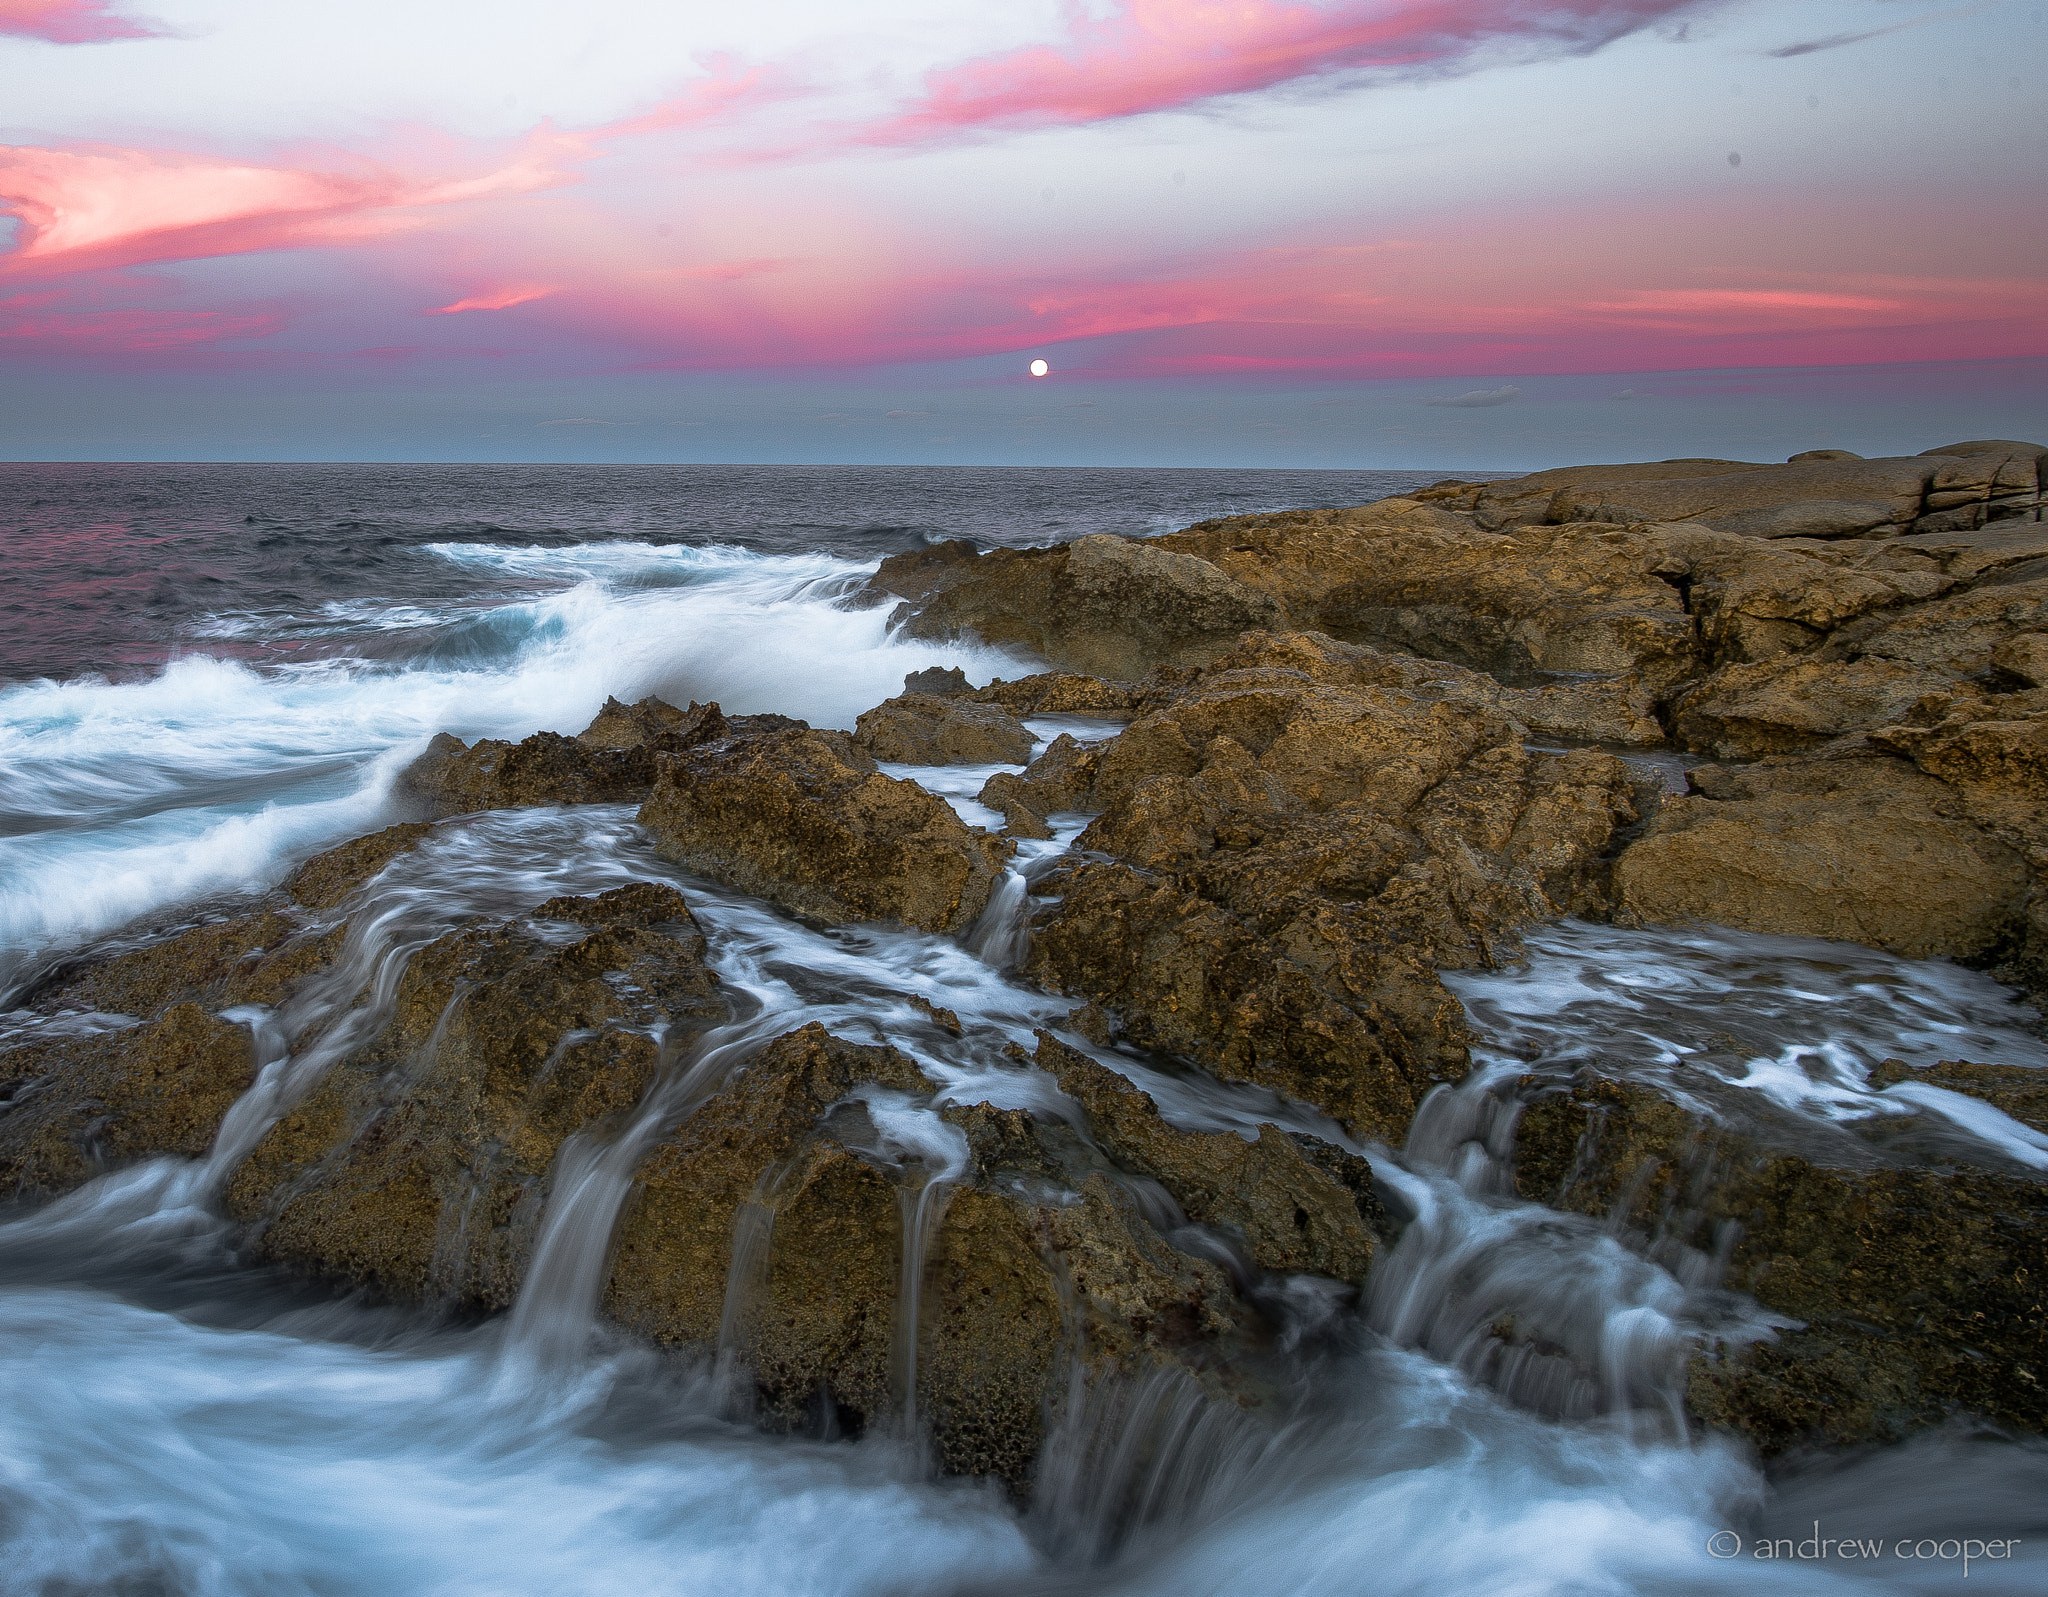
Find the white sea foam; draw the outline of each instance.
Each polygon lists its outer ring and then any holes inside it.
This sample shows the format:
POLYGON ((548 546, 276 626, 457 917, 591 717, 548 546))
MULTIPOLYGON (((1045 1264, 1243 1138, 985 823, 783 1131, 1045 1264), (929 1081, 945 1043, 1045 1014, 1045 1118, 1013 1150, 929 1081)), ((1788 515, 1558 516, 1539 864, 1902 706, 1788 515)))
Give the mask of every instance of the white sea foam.
POLYGON ((140 682, 39 682, 0 691, 0 989, 44 949, 76 942, 168 905, 274 883, 291 859, 386 822, 391 776, 436 733, 516 738, 541 729, 578 731, 608 696, 716 700, 732 712, 774 711, 847 728, 861 711, 900 691, 906 672, 957 663, 976 680, 1029 668, 1000 651, 899 641, 889 635, 886 608, 847 608, 842 602, 868 568, 823 556, 766 557, 735 550, 599 544, 544 551, 452 544, 435 548, 449 558, 571 585, 487 610, 451 604, 425 655, 402 667, 346 657, 260 668, 195 654, 140 682))

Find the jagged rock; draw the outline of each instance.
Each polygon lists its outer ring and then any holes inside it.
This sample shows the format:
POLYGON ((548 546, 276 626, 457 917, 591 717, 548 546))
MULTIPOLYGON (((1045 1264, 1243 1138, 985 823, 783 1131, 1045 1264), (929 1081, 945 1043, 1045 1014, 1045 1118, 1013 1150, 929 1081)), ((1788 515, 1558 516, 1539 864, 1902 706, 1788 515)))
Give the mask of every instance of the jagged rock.
POLYGON ((624 750, 648 744, 661 751, 672 752, 724 734, 727 724, 717 704, 700 705, 693 700, 686 711, 650 695, 630 706, 610 696, 590 725, 577 735, 577 741, 589 747, 624 750))
POLYGON ((909 636, 947 640, 972 633, 989 643, 1023 647, 1070 671, 1123 679, 1141 676, 1155 665, 1198 661, 1232 642, 1240 631, 1276 622, 1278 611, 1268 594, 1245 588, 1208 561, 1146 543, 1096 533, 1054 548, 1022 551, 999 548, 981 556, 964 540, 892 557, 882 563, 871 583, 876 591, 912 601, 902 608, 909 636))
POLYGON ((670 887, 638 882, 594 897, 550 899, 519 920, 451 931, 415 955, 404 971, 390 1016, 377 1032, 335 1064, 310 1095, 281 1118, 234 1173, 225 1194, 229 1214, 250 1225, 255 1255, 406 1298, 485 1308, 508 1304, 525 1269, 551 1163, 567 1135, 603 1129, 635 1106, 656 1074, 663 1028, 672 1046, 726 1016, 716 980, 704 964, 704 943, 683 897, 670 887))
POLYGON ((638 816, 663 852, 686 866, 822 923, 891 919, 927 931, 960 932, 969 928, 986 904, 1012 845, 966 827, 947 804, 912 783, 858 768, 827 737, 812 731, 783 730, 724 739, 660 759, 660 777, 638 816))
MULTIPOLYGON (((1130 675, 1209 662, 1252 627, 1317 630, 1338 639, 1465 665, 1522 688, 1589 675, 1628 712, 1607 723, 1647 729, 1655 701, 1710 668, 1853 644, 1968 582, 2029 580, 2027 560, 2048 554, 2048 538, 2035 523, 2011 520, 1887 542, 1818 540, 1786 522, 1770 543, 1671 506, 1561 504, 1590 480, 1703 494, 1748 474, 1796 487, 1814 474, 1876 470, 1930 483, 1956 459, 1756 467, 1724 462, 1665 463, 1670 467, 1579 468, 1473 489, 1477 521, 1448 508, 1456 499, 1414 495, 1350 509, 1225 518, 1124 548, 1201 560, 1237 593, 1263 596, 1232 611, 1227 626, 1164 578, 1158 605, 1133 598, 1130 622, 1072 606, 1062 584, 1075 557, 1063 548, 976 555, 968 545, 900 557, 875 578, 880 590, 903 597, 911 630, 1021 644, 1075 669, 1130 675), (1499 519, 1484 507, 1514 505, 1522 526, 1499 519), (1586 520, 1597 511, 1634 521, 1586 520)), ((1114 704, 1123 691, 1057 705, 1034 685, 993 684, 976 696, 1026 713, 1114 704)), ((1985 655, 2004 637, 2042 624, 2004 611, 2014 603, 1952 595, 1960 612, 1999 611, 1981 641, 1985 655)), ((1808 533, 1839 530, 1824 504, 1808 533)), ((1988 455, 1969 470, 1998 468, 1988 455)))
POLYGON ((678 752, 726 735, 730 727, 716 704, 691 706, 686 712, 649 697, 630 707, 610 699, 590 726, 575 739, 544 730, 517 743, 485 738, 468 747, 450 733, 437 734, 424 753, 399 773, 394 795, 439 817, 517 806, 635 801, 644 798, 654 786, 659 755, 678 752))
POLYGON ((250 914, 209 921, 106 957, 70 963, 23 997, 38 1009, 97 1011, 153 1019, 175 1003, 196 1002, 215 1011, 237 1005, 278 1003, 302 977, 330 962, 342 936, 339 927, 307 928, 283 907, 266 907, 250 914))
POLYGON ((1093 751, 1060 739, 1025 775, 1046 809, 1100 809, 1079 847, 1116 860, 1083 864, 1048 880, 1059 901, 1035 920, 1028 969, 1053 989, 1084 997, 1115 1016, 1132 1042, 1191 1057, 1221 1076, 1260 1082, 1323 1107, 1359 1133, 1398 1138, 1429 1082, 1463 1071, 1463 1013, 1437 980, 1437 970, 1483 964, 1528 923, 1604 904, 1603 855, 1618 830, 1636 820, 1634 779, 1618 759, 1591 751, 1532 757, 1514 724, 1482 701, 1415 681, 1406 662, 1311 635, 1254 637, 1182 686, 1175 697, 1093 751))
POLYGON ((426 823, 403 823, 342 844, 302 863, 283 884, 283 890, 299 903, 313 909, 328 909, 337 906, 351 893, 379 873, 393 859, 433 833, 433 825, 426 823))
POLYGON ((1885 726, 1914 715, 1938 715, 1962 697, 1976 697, 1975 691, 1935 671, 1879 658, 1844 663, 1799 657, 1724 668, 1679 698, 1673 722, 1674 737, 1683 747, 1724 760, 1749 760, 1810 750, 1851 732, 1885 726))
POLYGON ((1337 639, 1446 660, 1523 684, 1553 673, 1636 674, 1659 687, 1694 673, 1698 646, 1679 590, 1656 569, 1668 556, 1663 546, 1615 526, 1520 528, 1513 535, 1490 534, 1430 505, 1396 498, 1352 511, 1295 513, 1202 523, 1158 541, 1164 546, 1207 553, 1240 582, 1273 593, 1291 627, 1317 630, 1337 639))
MULTIPOLYGON (((889 1423, 902 1409, 899 1294, 905 1211, 928 1168, 890 1148, 877 1120, 931 1090, 908 1058, 893 1048, 849 1044, 812 1025, 778 1039, 657 1147, 640 1169, 641 1195, 622 1224, 606 1305, 621 1322, 661 1342, 723 1347, 746 1370, 767 1419, 785 1426, 823 1418, 856 1428, 889 1423)), ((1182 1252, 1158 1232, 1115 1168, 1066 1126, 979 1104, 946 1110, 935 1134, 954 1139, 964 1167, 935 1228, 922 1276, 917 1328, 917 1400, 944 1468, 1024 1482, 1072 1364, 1094 1379, 1178 1364, 1217 1389, 1252 1395, 1229 1361, 1259 1340, 1259 1318, 1213 1261, 1182 1252)))
POLYGON ((2032 632, 2015 635, 2004 640, 1993 651, 1992 664, 2030 687, 2048 689, 2048 632, 2032 632))
MULTIPOLYGON (((1159 1182, 1194 1222, 1218 1229, 1238 1241, 1251 1261, 1263 1270, 1307 1272, 1356 1284, 1362 1281, 1374 1254, 1374 1239, 1358 1193, 1333 1180, 1278 1129, 1264 1125, 1254 1143, 1232 1133, 1208 1134, 1178 1130, 1162 1120, 1151 1097, 1119 1074, 1040 1031, 1036 1060, 1085 1111, 1097 1144, 1124 1170, 1159 1182)), ((1384 1230, 1386 1220, 1367 1188, 1364 1199, 1372 1221, 1384 1230)))
POLYGON ((1843 627, 1829 642, 1829 652, 1846 658, 1881 659, 1936 669, 1958 676, 1978 674, 1991 668, 1997 650, 2012 638, 2048 630, 2048 571, 2029 577, 2027 564, 1990 574, 1968 589, 1899 612, 1874 614, 1843 627))
POLYGON ((908 692, 860 715, 853 738, 854 745, 875 761, 921 765, 974 764, 1021 764, 1028 760, 1037 739, 1014 716, 1000 706, 908 692))
POLYGON ((646 794, 654 778, 654 756, 650 749, 594 747, 552 732, 540 732, 516 744, 484 738, 471 747, 450 733, 436 734, 424 752, 401 772, 393 788, 396 798, 438 817, 520 806, 628 801, 646 794))
POLYGON ((1646 923, 1708 922, 1752 931, 1824 937, 1870 944, 1912 957, 1985 955, 2014 937, 2031 888, 2021 855, 1964 817, 1952 788, 1916 771, 1904 759, 1868 758, 1779 759, 1748 769, 1699 768, 1690 773, 1695 793, 1665 799, 1643 837, 1627 848, 1614 868, 1622 915, 1646 923))
POLYGON ((0 1195, 48 1195, 68 1190, 101 1173, 153 1155, 204 1157, 226 1112, 256 1074, 248 1029, 209 1014, 195 1002, 171 1003, 156 1020, 120 1030, 40 1039, 0 1052, 0 1195))
POLYGON ((1704 1422, 1747 1438, 1769 1455, 1795 1446, 1890 1442, 1963 1411, 2034 1432, 2048 1431, 2048 1295, 2038 1263, 2048 1249, 2048 1183, 1987 1170, 1927 1168, 1846 1136, 1836 1154, 1788 1153, 1770 1139, 1705 1122, 1643 1087, 1585 1076, 1565 1087, 1539 1082, 1518 1123, 1516 1187, 1529 1200, 1614 1219, 1655 1255, 1680 1246, 1708 1256, 1730 1241, 1725 1282, 1800 1324, 1735 1352, 1693 1360, 1687 1405, 1704 1422))
POLYGON ((917 672, 907 673, 904 679, 904 694, 947 698, 968 696, 975 691, 962 670, 957 667, 942 668, 933 667, 917 672))
POLYGON ((978 702, 1001 705, 1015 715, 1072 714, 1110 718, 1127 716, 1133 712, 1141 692, 1130 684, 1091 676, 1057 672, 1034 675, 1011 683, 999 678, 974 694, 978 702))

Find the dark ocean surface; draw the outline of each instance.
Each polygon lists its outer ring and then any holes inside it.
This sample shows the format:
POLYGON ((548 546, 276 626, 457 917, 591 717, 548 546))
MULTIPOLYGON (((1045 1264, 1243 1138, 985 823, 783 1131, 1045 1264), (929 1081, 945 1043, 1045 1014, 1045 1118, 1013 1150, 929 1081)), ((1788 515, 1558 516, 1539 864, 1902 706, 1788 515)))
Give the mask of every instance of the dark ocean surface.
POLYGON ((0 609, 0 681, 146 671, 177 651, 256 659, 323 647, 365 647, 388 659, 406 647, 388 636, 560 579, 451 557, 443 545, 542 551, 586 545, 723 546, 763 555, 826 555, 857 564, 948 537, 1017 546, 1064 541, 1097 531, 1149 537, 1213 515, 1364 502, 1439 481, 1444 472, 880 467, 0 464, 0 555, 8 575, 0 609))

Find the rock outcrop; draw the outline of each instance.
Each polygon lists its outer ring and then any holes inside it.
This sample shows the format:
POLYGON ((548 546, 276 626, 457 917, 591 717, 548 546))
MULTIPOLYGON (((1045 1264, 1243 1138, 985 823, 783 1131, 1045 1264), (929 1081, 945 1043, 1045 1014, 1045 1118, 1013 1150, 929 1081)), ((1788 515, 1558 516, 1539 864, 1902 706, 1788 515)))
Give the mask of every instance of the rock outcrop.
POLYGON ((491 809, 543 805, 638 801, 655 785, 658 758, 725 735, 731 728, 717 705, 693 705, 685 712, 652 697, 630 706, 610 698, 588 728, 574 739, 544 730, 517 743, 487 738, 468 746, 448 732, 437 735, 420 756, 401 773, 395 785, 397 798, 432 816, 449 816, 491 809))
POLYGON ((821 923, 892 920, 926 931, 963 932, 973 924, 1002 875, 1010 844, 969 829, 947 805, 915 784, 854 765, 846 745, 809 730, 782 730, 725 738, 660 760, 658 781, 639 814, 663 852, 688 867, 821 923))
POLYGON ((876 762, 921 765, 978 764, 1021 764, 1029 759, 1037 739, 1002 705, 908 692, 860 715, 853 737, 854 746, 876 762))
POLYGON ((226 1111, 255 1078, 255 1062, 249 1031, 189 1001, 173 1003, 156 1019, 139 1025, 43 1038, 0 1052, 0 1194, 34 1197, 62 1193, 100 1173, 164 1153, 194 1159, 205 1155, 226 1111))
MULTIPOLYGON (((929 1110, 930 1085, 897 1049, 845 1042, 812 1025, 778 1039, 657 1147, 641 1170, 642 1193, 622 1224, 607 1305, 622 1322, 664 1342, 721 1347, 771 1423, 860 1429, 894 1422, 909 1395, 905 1339, 915 1337, 916 1400, 945 1468, 1022 1483, 1074 1370, 1094 1378, 1177 1365, 1217 1394, 1258 1402, 1252 1356, 1272 1331, 1246 1292, 1262 1268, 1339 1272, 1355 1285, 1373 1246, 1351 1192, 1268 1129, 1259 1142, 1191 1137, 1162 1125, 1143 1096, 1090 1078, 1091 1111, 1078 1126, 984 1105, 929 1110), (1257 1234, 1242 1283, 1182 1226, 1200 1210, 1234 1235, 1257 1234), (921 1201, 931 1220, 914 1324, 905 1310, 903 1249, 921 1201), (1229 1142, 1234 1163, 1216 1168, 1204 1155, 1212 1142, 1229 1142)), ((1072 1083, 1093 1064, 1045 1039, 1038 1060, 1072 1083)))
POLYGON ((1240 650, 1161 690, 1148 712, 1095 751, 1057 742, 1006 795, 1043 813, 1082 807, 1101 811, 1080 841, 1084 861, 1044 884, 1058 899, 1034 921, 1029 970, 1053 988, 1083 998, 1134 1043, 1192 1058, 1221 1076, 1258 1082, 1322 1107, 1361 1134, 1398 1137, 1429 1083, 1463 1073, 1464 1020, 1436 972, 1488 962, 1529 922, 1598 909, 1605 901, 1605 855, 1637 816, 1638 784, 1622 761, 1594 751, 1532 756, 1514 724, 1479 698, 1416 680, 1411 663, 1313 635, 1248 638, 1240 650))
POLYGON ((1962 814, 1952 789, 1897 759, 1875 757, 1776 762, 1748 768, 1700 768, 1691 773, 1694 794, 1665 800, 1645 834, 1616 863, 1614 879, 1622 914, 1645 923, 1709 922, 1754 931, 1867 943, 1912 957, 1939 955, 1980 958, 1999 952, 2013 938, 2033 889, 2027 864, 2020 854, 1962 814))
MULTIPOLYGON (((1222 1403, 1257 1409, 1304 1301, 1336 1302, 1365 1280, 1390 1223, 1364 1158, 1269 1125, 1253 1136, 1185 1130, 1110 1064, 1138 1050, 1321 1108, 1357 1138, 1400 1141, 1426 1092, 1466 1072, 1467 1019, 1440 974, 1507 961, 1527 927, 1569 915, 1819 936, 1972 961, 2048 995, 2048 534, 2038 522, 2046 449, 1985 440, 1890 460, 1811 450, 1780 467, 1711 459, 1569 469, 1343 508, 1221 519, 1153 540, 1093 536, 1038 551, 943 545, 884 561, 872 588, 912 636, 1008 644, 1059 668, 975 690, 957 668, 921 671, 848 733, 708 706, 610 700, 579 736, 434 743, 399 783, 418 814, 626 801, 667 858, 814 923, 881 922, 959 938, 981 921, 1016 849, 877 765, 1023 764, 1035 744, 1022 716, 1084 716, 1021 773, 998 773, 979 795, 1019 838, 1088 820, 1072 852, 1032 851, 1026 975, 1078 1003, 1069 1023, 1093 1054, 1042 1031, 1032 1056, 919 994, 859 1043, 807 1024, 740 1056, 692 1046, 728 1015, 688 902, 647 881, 424 934, 346 993, 385 870, 437 831, 418 819, 328 851, 257 902, 51 969, 0 1054, 0 1192, 38 1199, 151 1155, 204 1156, 256 1071, 249 1018, 303 1052, 341 1022, 332 1062, 231 1171, 224 1198, 248 1256, 442 1311, 489 1312, 515 1300, 570 1155, 612 1145, 635 1168, 602 1298, 615 1322, 711 1366, 765 1424, 835 1434, 921 1421, 944 1468, 1025 1485, 1049 1427, 1084 1386, 1170 1372, 1222 1403), (1026 1070, 1036 1112, 951 1101, 907 1050, 936 1045, 1026 1070)), ((1717 1120, 1592 1071, 1521 1082, 1518 1188, 1524 1199, 1612 1219, 1632 1247, 1700 1277, 1715 1269, 1789 1323, 1777 1338, 1693 1363, 1692 1413, 1765 1449, 1892 1439, 1961 1411, 2048 1430, 2041 1258, 2048 1183, 1914 1116, 1815 1129, 1756 1096, 1717 1120)), ((2048 1126, 2048 1088, 2021 1067, 1953 1063, 1911 1075, 2048 1126)))
MULTIPOLYGON (((2048 1285, 2038 1264, 2048 1246, 2048 1182, 1994 1169, 1939 1167, 1888 1152, 1882 1142, 1845 1133, 1828 1147, 1786 1151, 1797 1130, 1742 1132, 1704 1121, 1644 1088, 1588 1075, 1569 1083, 1530 1082, 1518 1129, 1517 1188, 1528 1200, 1614 1219, 1651 1256, 1725 1257, 1724 1280, 1794 1323, 1768 1341, 1693 1361, 1687 1405, 1702 1422, 1748 1438, 1767 1454, 1802 1446, 1888 1442, 1966 1412, 2033 1432, 2048 1431, 2048 1285)), ((1900 1127, 1888 1118, 1871 1129, 1896 1136, 1900 1127)))
POLYGON ((280 1119, 233 1174, 225 1197, 229 1214, 249 1225, 256 1254, 324 1277, 371 1284, 391 1296, 469 1308, 503 1307, 522 1280, 555 1155, 571 1133, 604 1134, 641 1100, 669 1050, 726 1016, 716 980, 704 965, 704 942, 684 899, 670 887, 640 882, 593 897, 551 899, 517 920, 453 931, 421 950, 407 963, 385 1023, 333 1065, 311 1093, 280 1119))

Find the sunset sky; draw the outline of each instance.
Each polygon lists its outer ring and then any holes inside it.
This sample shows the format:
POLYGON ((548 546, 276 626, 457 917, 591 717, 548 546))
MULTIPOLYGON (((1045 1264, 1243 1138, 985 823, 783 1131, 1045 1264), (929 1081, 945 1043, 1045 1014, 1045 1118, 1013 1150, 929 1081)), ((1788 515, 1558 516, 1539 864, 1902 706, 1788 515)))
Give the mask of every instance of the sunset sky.
POLYGON ((1796 449, 1916 450, 1961 437, 2048 435, 2048 231, 2041 200, 2048 117, 2043 0, 1928 6, 1897 0, 780 0, 745 7, 627 0, 355 0, 348 7, 233 0, 0 0, 0 340, 0 457, 32 458, 707 460, 1504 467, 1679 453, 1779 458, 1796 449))

